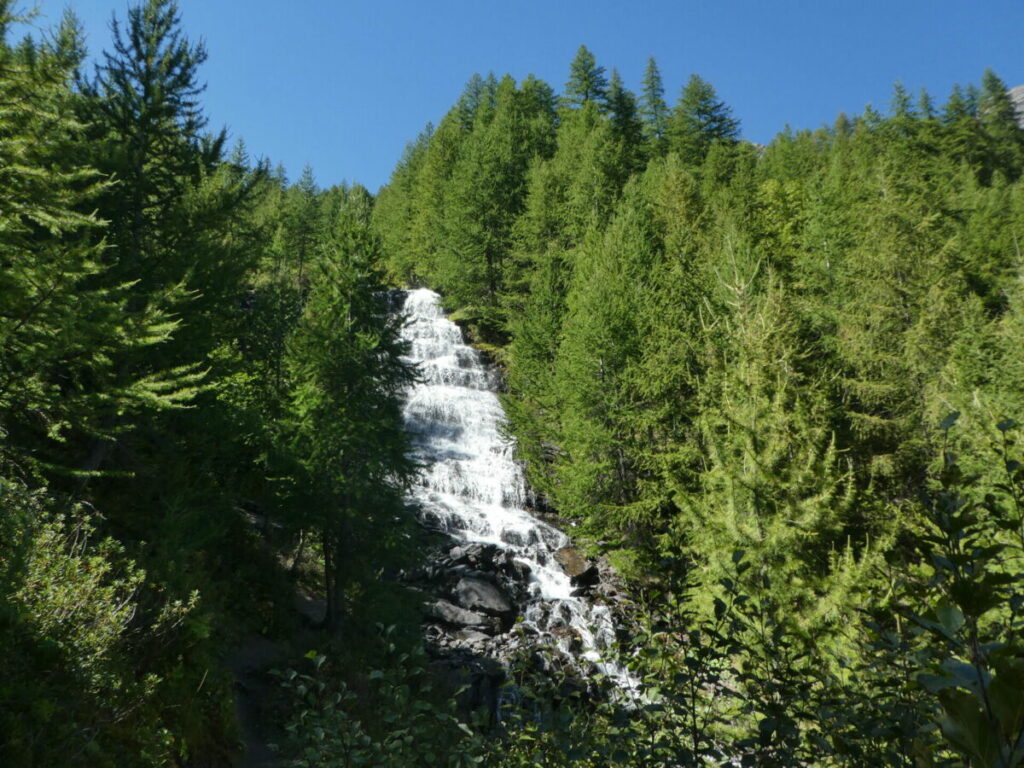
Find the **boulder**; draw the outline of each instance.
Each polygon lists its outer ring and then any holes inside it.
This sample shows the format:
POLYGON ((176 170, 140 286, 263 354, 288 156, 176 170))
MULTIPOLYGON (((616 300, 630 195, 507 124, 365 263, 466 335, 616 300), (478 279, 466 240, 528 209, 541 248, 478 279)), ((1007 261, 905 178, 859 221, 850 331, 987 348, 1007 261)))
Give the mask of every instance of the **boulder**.
POLYGON ((425 609, 428 616, 448 624, 465 627, 483 627, 489 624, 488 618, 483 614, 462 608, 447 601, 440 599, 426 604, 425 609))
POLYGON ((570 581, 571 585, 575 587, 591 587, 599 583, 600 579, 600 573, 596 564, 591 564, 588 568, 576 574, 571 576, 570 581))
POLYGON ((458 630, 455 636, 458 640, 466 644, 481 645, 487 642, 491 639, 489 635, 474 629, 467 629, 458 630))
POLYGON ((480 611, 509 620, 515 615, 515 609, 509 597, 498 587, 486 580, 467 576, 459 580, 454 591, 455 598, 460 605, 472 611, 480 611))
POLYGON ((455 561, 469 563, 479 568, 488 568, 498 550, 497 545, 475 542, 463 545, 459 547, 455 547, 449 552, 449 556, 455 561))
POLYGON ((554 556, 556 560, 561 566, 566 574, 572 579, 592 567, 591 563, 588 559, 581 555, 577 549, 573 547, 565 547, 555 551, 554 556))

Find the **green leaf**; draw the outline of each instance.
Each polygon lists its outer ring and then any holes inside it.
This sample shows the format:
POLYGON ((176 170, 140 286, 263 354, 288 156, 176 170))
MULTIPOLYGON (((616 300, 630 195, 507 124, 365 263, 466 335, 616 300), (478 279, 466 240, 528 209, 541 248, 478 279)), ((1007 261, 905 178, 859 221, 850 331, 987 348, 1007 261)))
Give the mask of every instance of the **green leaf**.
POLYGON ((954 426, 960 417, 960 411, 954 411, 949 414, 940 422, 939 429, 945 432, 954 426))
POLYGON ((949 636, 953 636, 960 630, 964 623, 964 613, 956 606, 944 601, 935 610, 936 615, 939 622, 946 630, 949 636))

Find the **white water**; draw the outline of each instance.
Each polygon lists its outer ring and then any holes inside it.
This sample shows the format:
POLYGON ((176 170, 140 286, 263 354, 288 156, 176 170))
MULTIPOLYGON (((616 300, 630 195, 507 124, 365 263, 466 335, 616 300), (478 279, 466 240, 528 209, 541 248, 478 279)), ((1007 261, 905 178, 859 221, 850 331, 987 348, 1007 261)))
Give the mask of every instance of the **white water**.
POLYGON ((632 689, 634 682, 620 665, 605 660, 616 633, 608 609, 572 596, 570 580, 554 557, 554 551, 571 544, 563 533, 537 519, 526 510, 526 485, 521 469, 513 459, 514 445, 502 436, 504 413, 495 391, 498 379, 477 351, 463 342, 461 330, 444 316, 437 293, 422 288, 408 292, 404 310, 408 321, 402 335, 411 343, 410 359, 418 365, 424 381, 410 390, 404 412, 406 425, 413 437, 414 457, 424 468, 412 495, 425 520, 461 541, 497 544, 530 569, 530 600, 521 609, 524 622, 553 641, 566 655, 572 655, 572 631, 580 638, 584 657, 600 669, 632 689))

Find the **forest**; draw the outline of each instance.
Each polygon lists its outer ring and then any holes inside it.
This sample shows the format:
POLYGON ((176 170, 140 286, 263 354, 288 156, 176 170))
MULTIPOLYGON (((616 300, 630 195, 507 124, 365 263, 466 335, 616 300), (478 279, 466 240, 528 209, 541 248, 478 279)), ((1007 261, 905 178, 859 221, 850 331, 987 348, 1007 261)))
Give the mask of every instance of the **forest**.
POLYGON ((815 130, 784 130, 765 147, 741 139, 739 119, 699 74, 669 101, 653 58, 637 95, 581 45, 560 92, 540 79, 474 75, 444 118, 408 144, 387 185, 375 194, 356 184, 321 189, 308 166, 295 181, 210 125, 202 109, 204 46, 185 36, 175 0, 142 0, 113 25, 108 49, 92 62, 73 12, 48 33, 16 40, 21 19, 12 0, 0 2, 0 764, 14 766, 241 766, 247 737, 232 660, 247 636, 260 635, 278 648, 263 698, 266 741, 280 766, 958 766, 1010 768, 1024 764, 1024 455, 1019 418, 1024 420, 1024 128, 1006 84, 991 70, 938 103, 896 85, 886 112, 871 108, 815 130), (543 675, 527 661, 509 672, 519 705, 503 712, 470 711, 430 673, 415 596, 390 574, 417 562, 429 541, 404 501, 417 472, 402 419, 403 394, 418 377, 387 301, 394 289, 427 285, 503 375, 502 404, 538 510, 570 529, 579 549, 612 565, 629 596, 621 654, 638 686, 543 675), (311 622, 294 609, 297 594, 323 601, 323 620, 311 622))

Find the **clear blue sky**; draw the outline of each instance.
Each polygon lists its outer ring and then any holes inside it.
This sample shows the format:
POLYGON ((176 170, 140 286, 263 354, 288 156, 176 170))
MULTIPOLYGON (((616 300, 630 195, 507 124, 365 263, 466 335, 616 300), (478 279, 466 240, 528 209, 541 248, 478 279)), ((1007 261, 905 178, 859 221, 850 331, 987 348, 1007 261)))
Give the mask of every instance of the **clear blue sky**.
MULTIPOLYGON (((373 191, 386 182, 406 143, 429 121, 437 123, 474 72, 510 73, 518 79, 534 73, 560 90, 577 47, 585 43, 608 70, 617 67, 629 87, 637 89, 648 56, 657 58, 670 104, 692 71, 709 80, 741 120, 744 138, 765 144, 786 125, 815 128, 843 111, 858 113, 868 102, 885 109, 896 79, 913 92, 925 86, 941 104, 954 83, 979 82, 985 67, 991 67, 1011 86, 1024 83, 1024 0, 596 0, 201 0, 178 0, 187 35, 205 40, 210 55, 202 74, 208 84, 205 108, 213 126, 226 125, 234 137, 244 137, 251 153, 285 165, 292 179, 310 162, 322 187, 343 181, 363 183, 373 191)), ((108 45, 111 13, 125 16, 126 0, 39 0, 41 26, 57 21, 68 4, 83 21, 93 54, 108 45)))

